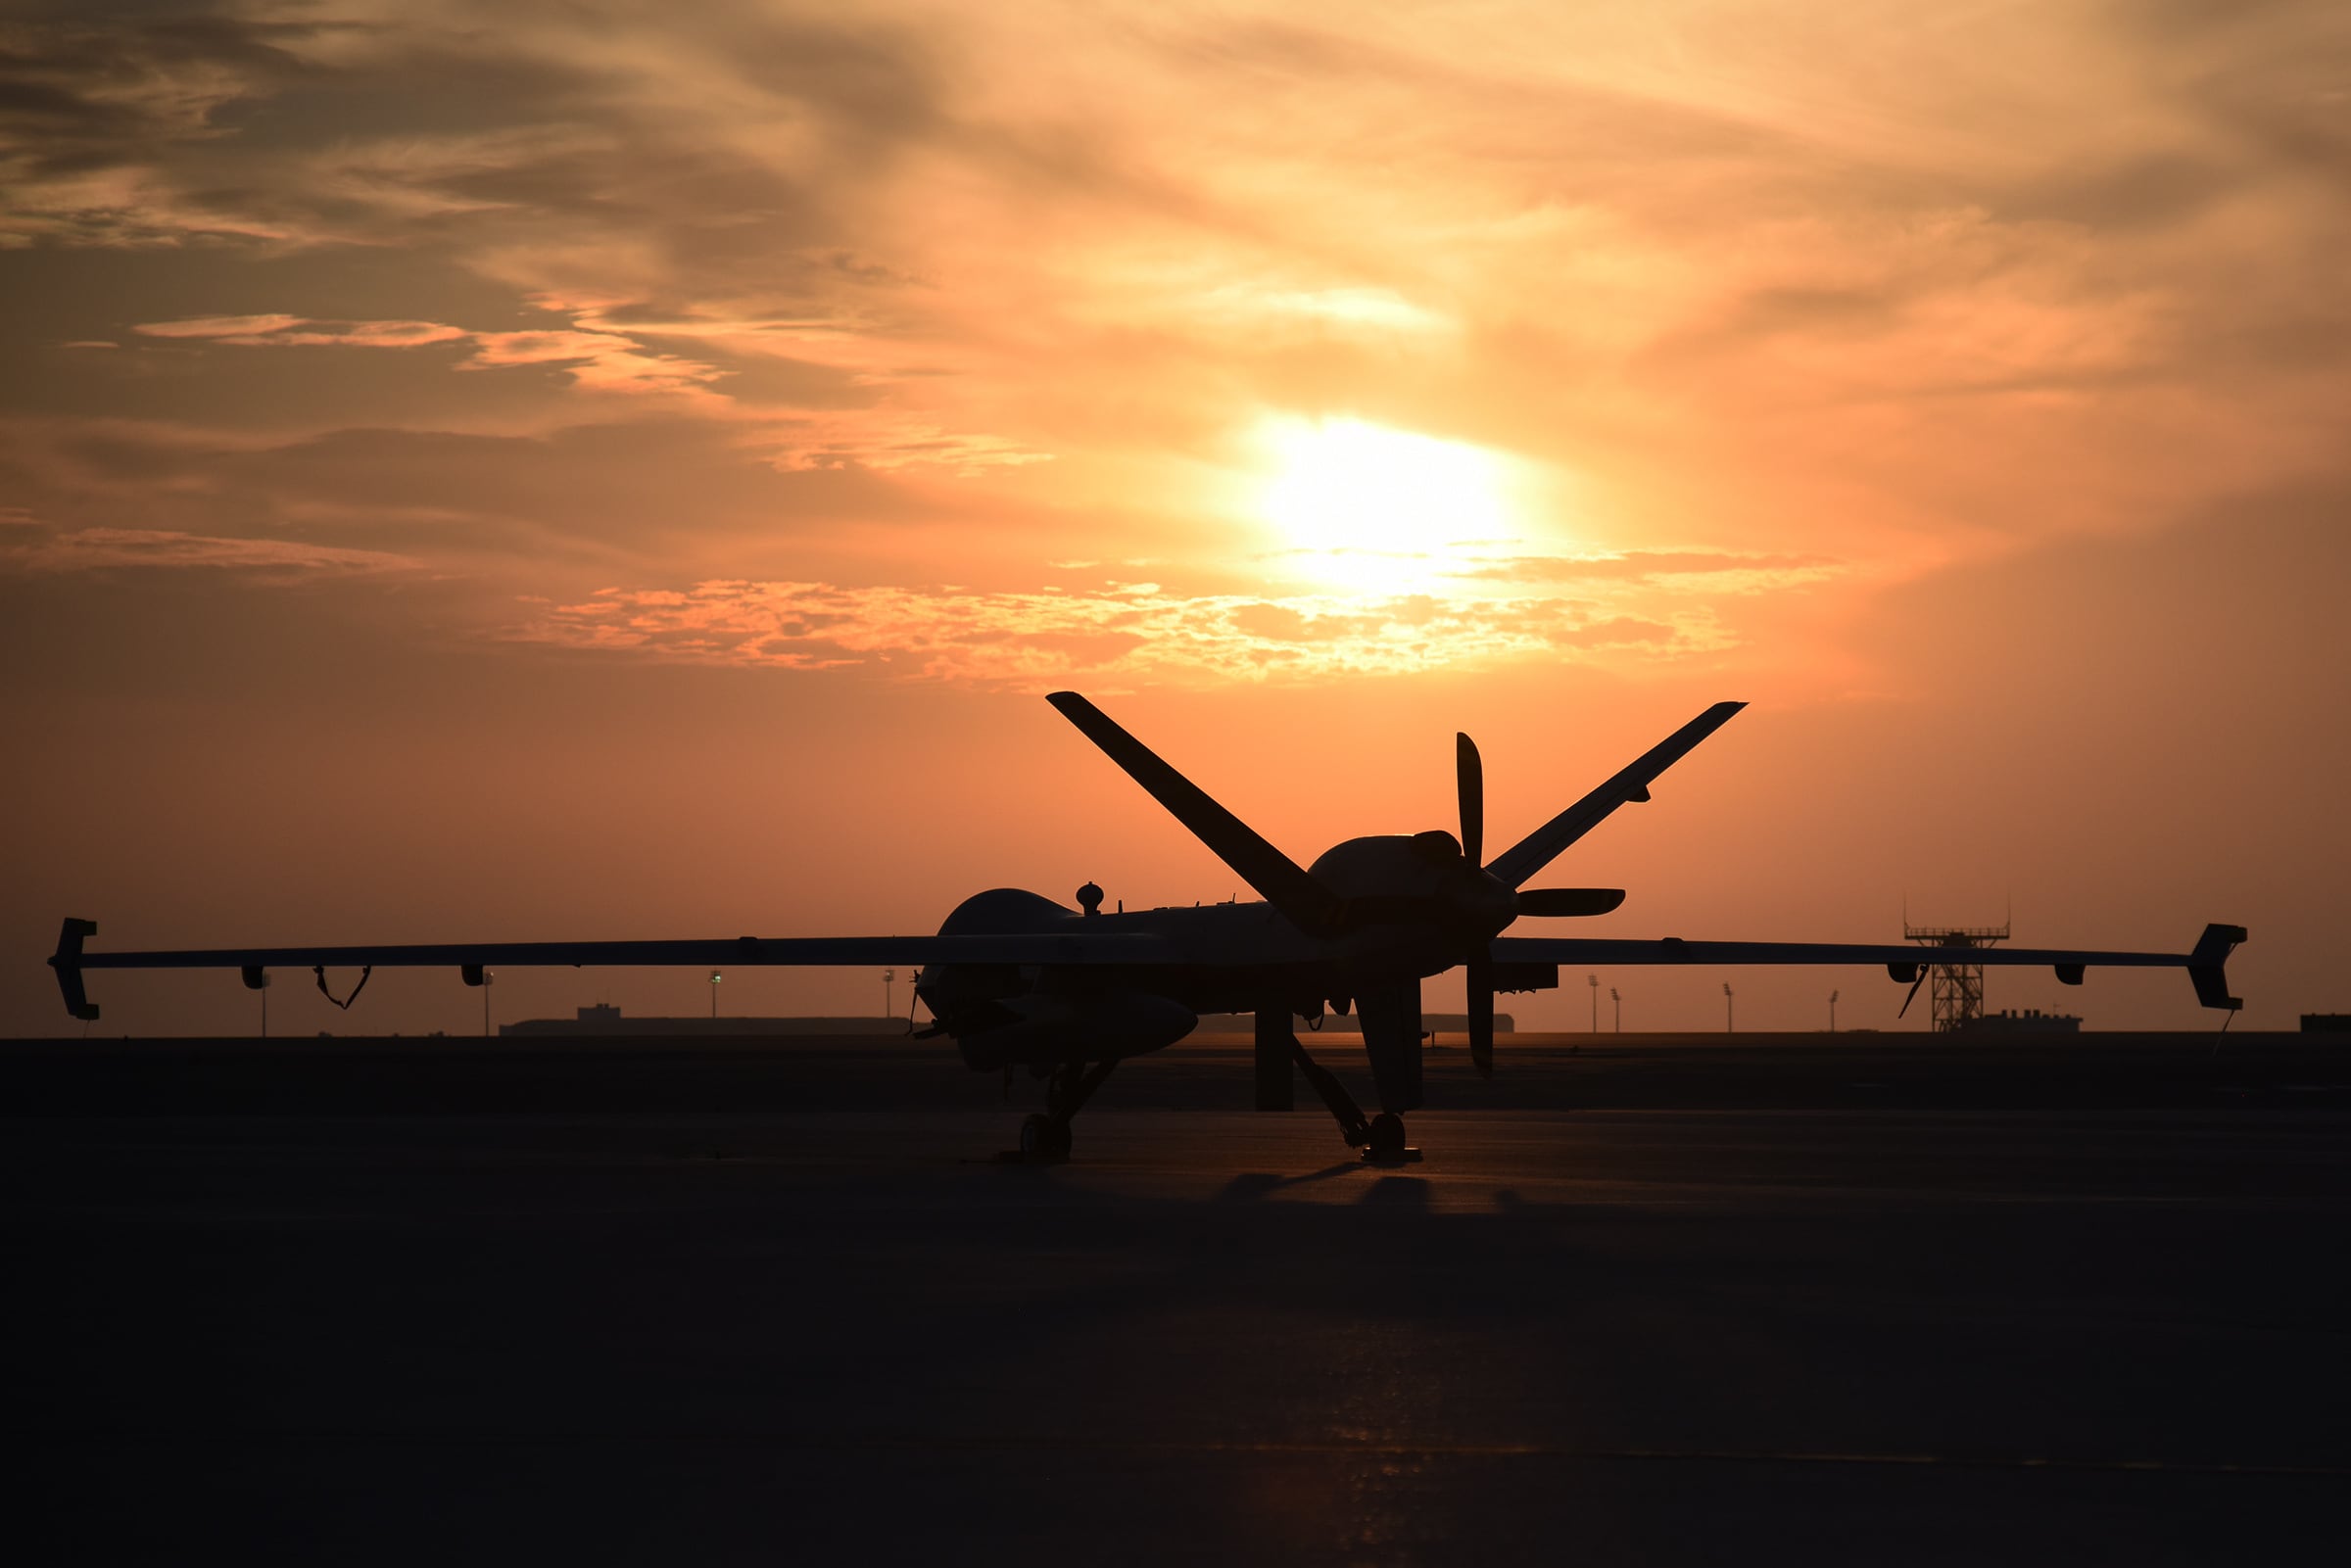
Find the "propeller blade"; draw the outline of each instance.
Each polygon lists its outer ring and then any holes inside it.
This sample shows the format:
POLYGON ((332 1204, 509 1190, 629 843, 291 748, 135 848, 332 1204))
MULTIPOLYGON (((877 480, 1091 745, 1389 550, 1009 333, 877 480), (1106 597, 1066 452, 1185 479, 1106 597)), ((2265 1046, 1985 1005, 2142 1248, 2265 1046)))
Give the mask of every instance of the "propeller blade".
POLYGON ((1459 799, 1462 848, 1466 865, 1483 867, 1482 842, 1484 820, 1484 796, 1481 759, 1475 743, 1465 733, 1457 733, 1457 791, 1459 799))
POLYGON ((1333 929, 1340 902, 1329 889, 1077 692, 1049 693, 1047 700, 1282 915, 1311 935, 1333 929))
POLYGON ((1495 996, 1493 985, 1493 965, 1490 955, 1480 952, 1466 962, 1469 1047, 1473 1063, 1481 1077, 1491 1078, 1494 1065, 1495 996))
POLYGON ((1516 896, 1516 909, 1519 916, 1552 917, 1575 917, 1603 915, 1619 907, 1625 901, 1625 890, 1607 888, 1545 888, 1520 890, 1516 896))

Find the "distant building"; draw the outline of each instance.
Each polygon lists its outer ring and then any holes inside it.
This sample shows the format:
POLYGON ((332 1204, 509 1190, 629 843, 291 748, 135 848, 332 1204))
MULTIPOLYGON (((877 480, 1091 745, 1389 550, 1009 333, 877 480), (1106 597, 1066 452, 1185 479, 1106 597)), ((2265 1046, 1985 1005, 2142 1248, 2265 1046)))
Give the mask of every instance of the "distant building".
POLYGON ((906 1034, 905 1020, 868 1016, 761 1018, 742 1017, 627 1018, 617 1006, 600 1003, 577 1008, 575 1020, 528 1020, 499 1026, 500 1036, 536 1037, 560 1036, 752 1036, 817 1034, 906 1034))
MULTIPOLYGON (((1194 1033, 1251 1033, 1254 1029, 1254 1014, 1205 1014, 1199 1018, 1194 1033)), ((1445 1034, 1466 1034, 1469 1018, 1464 1014, 1434 1013, 1421 1015, 1421 1031, 1445 1034)), ((1344 1017, 1326 1014, 1321 1022, 1320 1032, 1327 1034, 1361 1034, 1360 1019, 1352 1015, 1344 1017)), ((1498 1012, 1495 1017, 1495 1029, 1498 1034, 1514 1032, 1514 1017, 1498 1012)), ((1293 1028, 1304 1031, 1306 1026, 1293 1021, 1293 1028)))
POLYGON ((2351 1032, 2351 1014, 2310 1014, 2301 1016, 2300 1023, 2302 1032, 2351 1032))
POLYGON ((1968 1022, 1960 1033, 2079 1033, 2082 1022, 2078 1016, 2046 1014, 2037 1008, 2020 1012, 2004 1011, 1982 1015, 1968 1022))

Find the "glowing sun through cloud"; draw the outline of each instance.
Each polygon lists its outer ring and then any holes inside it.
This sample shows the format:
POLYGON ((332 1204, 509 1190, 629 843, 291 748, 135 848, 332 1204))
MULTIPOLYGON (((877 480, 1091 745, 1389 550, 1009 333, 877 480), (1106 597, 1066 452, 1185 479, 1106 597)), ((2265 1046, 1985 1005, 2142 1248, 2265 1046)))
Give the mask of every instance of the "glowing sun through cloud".
POLYGON ((1283 549, 1295 553, 1304 574, 1336 587, 1391 593, 1415 587, 1458 560, 1463 545, 1491 546, 1515 537, 1504 461, 1481 449, 1350 419, 1282 419, 1268 424, 1264 437, 1276 466, 1257 501, 1264 517, 1276 530, 1283 549))

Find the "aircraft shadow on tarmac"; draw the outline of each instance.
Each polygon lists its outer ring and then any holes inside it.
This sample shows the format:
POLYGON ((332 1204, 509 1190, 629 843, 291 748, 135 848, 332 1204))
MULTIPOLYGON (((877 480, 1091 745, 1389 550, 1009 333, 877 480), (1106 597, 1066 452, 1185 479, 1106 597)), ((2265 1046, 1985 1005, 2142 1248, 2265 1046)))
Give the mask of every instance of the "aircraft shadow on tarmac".
POLYGON ((1361 1161, 1347 1160, 1305 1174, 1287 1175, 1266 1172, 1253 1172, 1234 1177, 1218 1196, 1223 1202, 1243 1202, 1259 1200, 1283 1189, 1329 1180, 1365 1168, 1361 1161))

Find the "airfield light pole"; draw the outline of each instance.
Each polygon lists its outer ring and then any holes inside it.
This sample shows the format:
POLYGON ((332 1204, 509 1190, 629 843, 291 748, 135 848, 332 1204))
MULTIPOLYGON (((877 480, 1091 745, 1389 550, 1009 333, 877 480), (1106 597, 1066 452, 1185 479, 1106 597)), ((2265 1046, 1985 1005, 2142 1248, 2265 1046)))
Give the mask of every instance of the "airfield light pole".
POLYGON ((1829 1032, 1836 1032, 1835 1011, 1840 992, 1833 989, 1828 1000, 1829 1014, 1829 1032))
POLYGON ((271 976, 264 971, 261 977, 260 995, 261 1001, 261 1037, 265 1040, 267 1036, 267 992, 271 976))
POLYGON ((723 973, 717 970, 712 970, 707 977, 710 987, 711 1017, 714 1021, 717 1016, 718 996, 718 988, 723 979, 723 973))
POLYGON ((887 1019, 894 1017, 894 1008, 892 988, 896 973, 892 969, 884 971, 882 977, 885 988, 885 1012, 883 1017, 887 1019))
POLYGON ((1592 1002, 1591 1024, 1591 1032, 1597 1035, 1597 996, 1600 983, 1596 974, 1588 974, 1588 983, 1591 989, 1592 1002))
POLYGON ((491 1015, 491 996, 490 987, 495 981, 495 972, 484 970, 482 979, 482 988, 484 1012, 483 1035, 486 1039, 492 1034, 491 1015))
POLYGON ((1614 1032, 1621 1034, 1621 998, 1620 991, 1614 987, 1610 987, 1611 1000, 1614 1007, 1614 1032))
POLYGON ((1724 982, 1722 989, 1726 1000, 1726 1033, 1735 1032, 1734 995, 1732 987, 1728 982, 1724 982))

